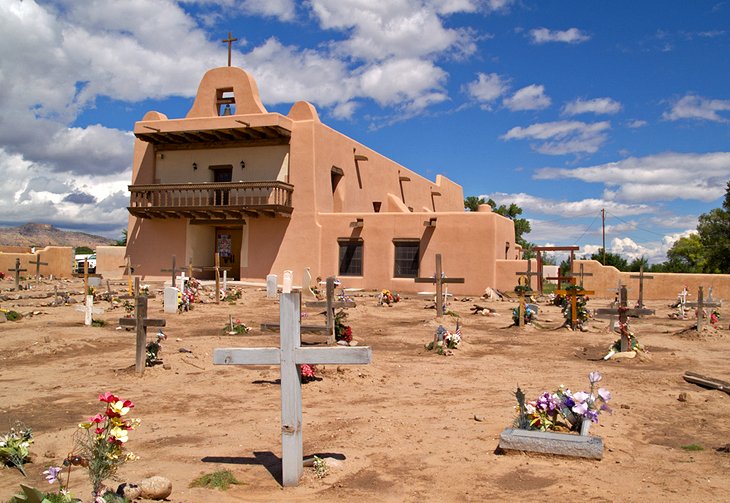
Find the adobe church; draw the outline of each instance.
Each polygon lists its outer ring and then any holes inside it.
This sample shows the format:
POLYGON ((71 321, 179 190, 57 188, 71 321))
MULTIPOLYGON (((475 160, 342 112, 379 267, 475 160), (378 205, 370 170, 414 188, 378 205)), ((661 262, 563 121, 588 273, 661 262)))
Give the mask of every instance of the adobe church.
POLYGON ((413 278, 434 276, 436 254, 442 254, 444 275, 465 278, 465 283, 449 286, 455 294, 481 294, 487 286, 513 287, 515 275, 499 279, 498 262, 512 262, 520 256, 512 221, 497 214, 484 204, 478 212, 464 212, 462 187, 440 175, 432 182, 320 122, 316 108, 303 100, 294 104, 286 116, 268 112, 262 103, 254 77, 238 67, 214 68, 205 74, 186 118, 170 119, 160 112, 150 111, 134 126, 135 141, 129 215, 127 254, 136 266, 135 273, 148 277, 164 277, 174 254, 178 265, 212 266, 217 251, 230 278, 263 281, 268 274, 294 273, 294 283, 299 285, 306 267, 313 277, 339 276, 345 287, 413 292, 423 288, 415 284, 413 278))

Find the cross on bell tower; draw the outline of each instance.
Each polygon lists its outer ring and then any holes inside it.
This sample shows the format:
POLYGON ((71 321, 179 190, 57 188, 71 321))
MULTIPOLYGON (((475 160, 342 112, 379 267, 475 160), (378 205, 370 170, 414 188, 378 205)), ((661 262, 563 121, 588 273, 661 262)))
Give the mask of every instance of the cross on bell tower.
POLYGON ((232 38, 232 34, 230 31, 228 34, 228 38, 223 40, 222 39, 222 43, 227 43, 228 45, 228 65, 230 68, 231 64, 231 61, 232 43, 239 40, 236 38, 232 38))

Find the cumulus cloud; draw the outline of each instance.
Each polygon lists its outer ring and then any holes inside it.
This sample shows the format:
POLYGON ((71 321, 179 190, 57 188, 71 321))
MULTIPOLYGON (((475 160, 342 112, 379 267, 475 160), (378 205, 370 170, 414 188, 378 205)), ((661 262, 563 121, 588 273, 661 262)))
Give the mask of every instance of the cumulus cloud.
POLYGON ((493 103, 503 95, 507 91, 508 85, 504 78, 495 73, 485 74, 479 72, 477 80, 470 82, 467 86, 467 91, 472 98, 479 102, 481 107, 486 110, 491 110, 493 103))
POLYGON ((651 213, 655 211, 651 206, 643 204, 626 204, 609 200, 590 198, 574 201, 557 200, 539 197, 525 193, 506 193, 498 192, 480 196, 486 199, 491 198, 499 204, 516 204, 527 212, 532 213, 551 215, 557 215, 569 218, 600 214, 601 209, 605 209, 613 215, 621 217, 651 213))
POLYGON ((620 103, 608 97, 604 97, 587 100, 584 100, 580 98, 566 104, 562 111, 563 114, 572 116, 587 113, 612 115, 618 113, 622 107, 620 103))
POLYGON ((694 153, 679 153, 670 152, 644 157, 631 157, 615 162, 573 169, 559 168, 542 168, 535 173, 535 179, 553 179, 570 178, 592 183, 603 183, 606 187, 603 197, 632 202, 683 199, 709 202, 715 200, 723 195, 727 180, 730 179, 730 152, 694 153))
POLYGON ((730 111, 730 100, 710 99, 691 94, 688 94, 673 103, 671 109, 662 115, 663 119, 674 121, 682 119, 686 119, 705 120, 725 123, 730 121, 728 117, 722 116, 717 112, 723 112, 730 111))
POLYGON ((631 120, 627 125, 629 128, 636 129, 643 127, 648 125, 648 122, 644 120, 636 119, 635 120, 631 120))
POLYGON ((538 123, 525 127, 514 127, 499 138, 503 140, 535 140, 539 141, 530 147, 541 153, 551 155, 561 155, 573 153, 595 153, 607 139, 606 131, 610 128, 610 122, 606 121, 594 123, 587 123, 579 121, 554 121, 556 122, 538 123))
POLYGON ((532 110, 538 110, 546 108, 550 106, 551 100, 544 92, 545 90, 543 85, 538 85, 534 84, 522 88, 517 91, 510 97, 503 99, 503 105, 507 108, 513 111, 532 110))
POLYGON ((542 44, 552 42, 557 42, 575 44, 584 42, 589 40, 591 37, 584 32, 576 28, 572 28, 565 30, 550 30, 547 28, 542 27, 536 29, 530 30, 529 34, 534 44, 542 44))

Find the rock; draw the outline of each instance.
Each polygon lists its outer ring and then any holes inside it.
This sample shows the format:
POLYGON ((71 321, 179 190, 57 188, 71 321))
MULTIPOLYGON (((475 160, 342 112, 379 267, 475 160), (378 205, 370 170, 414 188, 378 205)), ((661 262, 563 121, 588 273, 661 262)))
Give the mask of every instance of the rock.
POLYGON ((677 400, 681 402, 686 402, 689 400, 690 396, 687 392, 681 392, 678 396, 677 400))
POLYGON ((621 404, 620 408, 623 409, 630 409, 630 406, 626 404, 621 404))
POLYGON ((354 340, 353 340, 349 342, 349 346, 357 346, 359 344, 358 341, 354 340))
POLYGON ((484 416, 482 416, 474 414, 473 417, 474 420, 478 422, 482 422, 485 420, 484 416))
POLYGON ((348 343, 346 341, 342 340, 338 341, 337 340, 337 344, 341 346, 348 346, 348 343))
POLYGON ((128 483, 124 483, 119 485, 116 491, 117 495, 125 497, 127 500, 132 501, 140 497, 141 495, 141 489, 135 484, 128 483))
POLYGON ((167 498, 172 493, 172 482, 167 478, 159 476, 154 476, 140 481, 136 484, 140 490, 140 497, 143 498, 157 500, 161 500, 167 498))

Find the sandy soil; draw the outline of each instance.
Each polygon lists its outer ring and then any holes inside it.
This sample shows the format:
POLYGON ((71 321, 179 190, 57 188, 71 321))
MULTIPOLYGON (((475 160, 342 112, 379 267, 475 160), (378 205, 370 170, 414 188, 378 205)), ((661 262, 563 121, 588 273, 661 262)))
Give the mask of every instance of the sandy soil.
MULTIPOLYGON (((236 304, 197 304, 191 312, 169 316, 162 313, 161 294, 150 301, 150 316, 167 320, 163 359, 169 368, 149 367, 141 378, 134 375, 134 333, 115 329, 124 309, 101 302, 106 327, 86 327, 76 306, 48 307, 51 298, 32 299, 53 290, 51 281, 19 294, 7 291, 13 283, 4 280, 1 307, 35 315, 0 324, 0 433, 18 420, 33 428, 35 461, 27 466, 27 480, 14 469, 0 469, 0 501, 5 501, 25 483, 47 488, 41 472, 51 464, 59 464, 71 448, 76 424, 100 410, 97 394, 108 390, 136 402, 133 416, 143 420, 140 429, 131 432, 128 447, 142 458, 126 465, 118 473, 121 480, 132 481, 151 475, 163 475, 174 481, 173 502, 304 501, 418 502, 423 501, 529 501, 538 497, 558 501, 730 501, 730 454, 717 450, 730 442, 730 395, 686 383, 681 376, 687 369, 728 381, 729 312, 725 309, 722 329, 701 334, 681 332, 693 323, 668 319, 668 301, 649 304, 658 315, 633 321, 633 329, 648 350, 646 357, 605 362, 600 359, 616 336, 606 330, 606 320, 592 320, 588 333, 564 330, 558 308, 543 306, 540 316, 541 327, 510 328, 513 303, 458 299, 450 305, 462 317, 464 342, 452 357, 439 356, 424 349, 438 325, 425 300, 412 295, 392 307, 377 307, 373 291, 354 295, 359 306, 348 313, 356 340, 373 348, 373 362, 367 366, 318 367, 319 380, 304 385, 304 453, 329 457, 330 474, 318 479, 309 467, 297 488, 280 487, 280 403, 277 367, 214 367, 211 357, 213 348, 278 346, 278 333, 261 333, 259 323, 278 320, 278 302, 266 299, 265 291, 249 286, 236 304), (603 385, 613 391, 612 415, 604 414, 590 432, 603 438, 606 452, 600 462, 521 453, 496 455, 499 433, 515 419, 513 392, 518 384, 530 398, 563 384, 575 390, 588 388, 587 374, 595 369, 604 373, 603 385), (223 468, 230 469, 243 484, 224 492, 188 486, 197 476, 223 468), (222 335, 230 313, 254 329, 245 336, 222 335), (488 318, 469 313, 474 302, 494 308, 500 315, 488 318), (698 451, 682 449, 692 443, 704 448, 698 451)), ((90 485, 81 470, 70 479, 73 493, 88 500, 90 485)), ((81 280, 57 283, 81 301, 81 280)), ((608 300, 592 299, 590 308, 606 307, 608 300)), ((319 342, 322 336, 304 334, 304 341, 319 342)), ((318 311, 309 309, 309 320, 317 320, 318 311)), ((443 319, 449 329, 455 328, 450 318, 443 319)))

